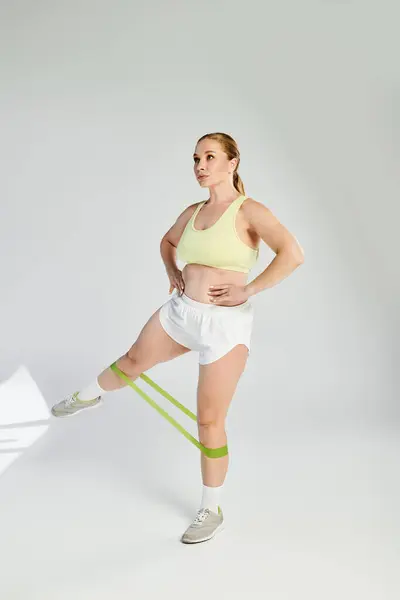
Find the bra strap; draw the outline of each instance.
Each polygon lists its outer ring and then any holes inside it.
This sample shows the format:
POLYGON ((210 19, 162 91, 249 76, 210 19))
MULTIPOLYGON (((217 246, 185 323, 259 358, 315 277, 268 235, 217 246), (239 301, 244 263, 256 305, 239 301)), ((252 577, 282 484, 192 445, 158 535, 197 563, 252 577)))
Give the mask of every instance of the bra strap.
POLYGON ((236 205, 235 208, 235 212, 237 212, 243 203, 247 198, 247 196, 244 195, 240 196, 232 203, 236 205))
POLYGON ((202 208, 206 201, 201 201, 192 215, 190 221, 194 222, 195 219, 201 208, 202 208))

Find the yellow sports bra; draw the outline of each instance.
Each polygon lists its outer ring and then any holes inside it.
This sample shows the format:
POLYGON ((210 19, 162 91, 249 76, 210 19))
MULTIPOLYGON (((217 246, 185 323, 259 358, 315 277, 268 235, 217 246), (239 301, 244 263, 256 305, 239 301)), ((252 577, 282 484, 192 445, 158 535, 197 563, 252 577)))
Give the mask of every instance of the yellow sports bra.
POLYGON ((255 264, 259 255, 259 250, 250 247, 239 238, 235 225, 236 215, 241 205, 247 196, 242 195, 233 201, 217 221, 207 229, 201 230, 195 229, 194 224, 197 215, 206 201, 201 202, 186 225, 177 247, 177 258, 189 264, 199 264, 223 269, 248 273, 255 264))

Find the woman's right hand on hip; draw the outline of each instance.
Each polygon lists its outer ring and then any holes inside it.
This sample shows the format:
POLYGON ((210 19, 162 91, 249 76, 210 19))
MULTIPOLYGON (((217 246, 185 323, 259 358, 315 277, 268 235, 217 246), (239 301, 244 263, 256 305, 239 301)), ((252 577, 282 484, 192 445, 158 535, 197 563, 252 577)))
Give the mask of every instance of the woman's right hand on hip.
POLYGON ((170 286, 169 293, 170 295, 175 287, 181 296, 182 295, 184 291, 185 286, 184 281, 182 275, 182 271, 178 269, 175 269, 168 272, 169 282, 170 280, 170 286))

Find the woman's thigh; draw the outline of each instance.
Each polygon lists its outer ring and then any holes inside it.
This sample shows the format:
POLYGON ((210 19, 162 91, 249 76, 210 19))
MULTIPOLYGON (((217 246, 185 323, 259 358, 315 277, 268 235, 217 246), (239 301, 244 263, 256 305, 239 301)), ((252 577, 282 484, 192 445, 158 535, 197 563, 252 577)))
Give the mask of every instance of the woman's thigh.
POLYGON ((140 366, 142 372, 159 363, 168 361, 187 353, 190 349, 178 343, 167 334, 160 323, 159 315, 160 307, 148 320, 142 329, 138 337, 127 353, 128 357, 140 366))
POLYGON ((219 422, 220 423, 224 422, 232 399, 235 393, 238 382, 245 368, 248 357, 248 349, 246 345, 242 344, 238 344, 234 348, 221 358, 214 362, 203 365, 199 365, 199 375, 197 393, 197 409, 198 423, 203 424, 219 422))

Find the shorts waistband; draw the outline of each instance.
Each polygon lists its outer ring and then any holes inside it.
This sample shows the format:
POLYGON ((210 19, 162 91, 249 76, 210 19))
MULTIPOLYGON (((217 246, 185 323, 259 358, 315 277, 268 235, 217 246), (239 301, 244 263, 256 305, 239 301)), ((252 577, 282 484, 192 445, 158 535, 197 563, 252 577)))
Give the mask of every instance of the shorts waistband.
POLYGON ((206 303, 200 302, 191 298, 184 293, 182 295, 176 294, 176 296, 185 303, 201 311, 213 310, 220 309, 232 311, 233 310, 239 310, 250 304, 250 300, 249 299, 242 303, 238 305, 232 306, 216 305, 211 303, 206 303))

